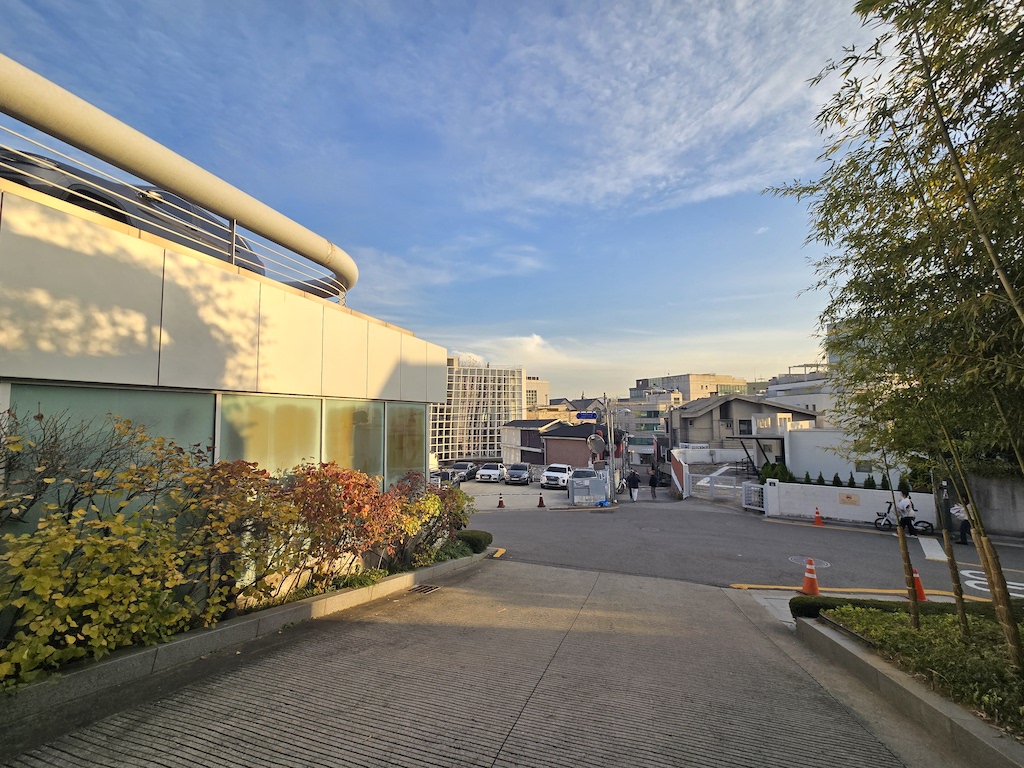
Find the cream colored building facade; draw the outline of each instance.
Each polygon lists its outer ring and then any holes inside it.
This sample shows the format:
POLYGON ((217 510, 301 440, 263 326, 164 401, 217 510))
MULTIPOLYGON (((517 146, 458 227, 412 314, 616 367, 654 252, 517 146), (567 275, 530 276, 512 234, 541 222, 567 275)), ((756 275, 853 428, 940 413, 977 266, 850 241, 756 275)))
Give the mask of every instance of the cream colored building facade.
POLYGON ((446 350, 410 332, 13 183, 0 181, 0 410, 64 412, 89 421, 114 413, 133 419, 181 444, 212 445, 218 458, 255 460, 271 471, 282 471, 301 461, 335 460, 392 482, 407 471, 427 469, 428 404, 446 400, 446 350))

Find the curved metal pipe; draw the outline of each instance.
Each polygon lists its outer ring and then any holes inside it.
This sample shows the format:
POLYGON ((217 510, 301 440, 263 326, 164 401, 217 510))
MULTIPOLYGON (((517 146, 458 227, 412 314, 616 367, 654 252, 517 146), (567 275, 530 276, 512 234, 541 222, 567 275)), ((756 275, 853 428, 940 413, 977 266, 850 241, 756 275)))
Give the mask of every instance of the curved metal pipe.
POLYGON ((341 248, 92 105, 0 53, 0 111, 115 166, 240 224, 249 230, 330 270, 348 291, 356 284, 359 270, 353 259, 341 248))

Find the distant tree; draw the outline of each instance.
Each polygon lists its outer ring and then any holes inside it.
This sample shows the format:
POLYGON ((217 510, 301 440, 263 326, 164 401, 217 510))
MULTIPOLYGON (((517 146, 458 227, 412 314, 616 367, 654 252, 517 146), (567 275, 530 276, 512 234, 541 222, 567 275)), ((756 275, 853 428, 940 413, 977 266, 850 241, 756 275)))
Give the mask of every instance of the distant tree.
POLYGON ((900 492, 910 493, 912 489, 910 484, 905 475, 901 474, 898 482, 897 489, 900 492))
POLYGON ((805 472, 804 484, 811 484, 812 480, 808 471, 805 472))
POLYGON ((854 477, 852 470, 849 477, 847 483, 847 487, 853 488, 857 487, 856 481, 854 477))
POLYGON ((837 471, 833 476, 832 485, 835 487, 843 487, 843 483, 837 471))
POLYGON ((869 475, 865 480, 863 484, 863 489, 876 489, 877 487, 876 482, 873 475, 869 475))
POLYGON ((880 490, 891 490, 891 487, 887 473, 883 473, 881 477, 880 490))
POLYGON ((820 471, 819 473, 816 480, 816 484, 818 485, 822 485, 822 486, 826 484, 825 478, 824 478, 822 473, 820 471))

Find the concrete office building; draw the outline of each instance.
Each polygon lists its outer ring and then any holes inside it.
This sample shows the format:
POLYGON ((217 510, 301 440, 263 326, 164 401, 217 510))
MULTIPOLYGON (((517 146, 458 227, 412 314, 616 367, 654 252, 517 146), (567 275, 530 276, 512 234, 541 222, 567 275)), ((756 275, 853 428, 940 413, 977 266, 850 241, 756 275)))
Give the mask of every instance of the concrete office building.
POLYGON ((648 393, 659 391, 679 391, 684 402, 715 395, 736 394, 747 394, 747 381, 729 375, 709 374, 682 374, 648 378, 636 380, 636 385, 630 388, 630 400, 642 399, 648 393))
POLYGON ((502 443, 501 427, 508 422, 523 418, 526 377, 521 367, 495 366, 488 364, 465 365, 457 358, 448 358, 447 398, 445 404, 433 407, 431 415, 431 449, 438 462, 448 462, 460 459, 501 461, 502 443))
MULTIPOLYGON (((332 461, 382 477, 387 485, 411 470, 426 471, 429 403, 444 402, 446 350, 405 331, 315 295, 103 215, 13 182, 0 179, 0 410, 14 408, 19 415, 64 413, 76 420, 101 421, 111 413, 143 423, 151 434, 169 437, 180 445, 212 445, 216 458, 253 460, 274 473, 304 461, 332 461)), ((6 58, 0 56, 0 110, 183 197, 186 186, 196 191, 192 201, 269 239, 286 230, 302 237, 273 241, 284 247, 297 240, 325 245, 317 253, 292 250, 330 268, 346 290, 356 282, 357 270, 345 252, 6 58), (159 160, 185 174, 177 189, 175 171, 154 177, 137 164, 159 160), (49 128, 47 115, 56 115, 73 132, 79 128, 89 141, 49 128)))

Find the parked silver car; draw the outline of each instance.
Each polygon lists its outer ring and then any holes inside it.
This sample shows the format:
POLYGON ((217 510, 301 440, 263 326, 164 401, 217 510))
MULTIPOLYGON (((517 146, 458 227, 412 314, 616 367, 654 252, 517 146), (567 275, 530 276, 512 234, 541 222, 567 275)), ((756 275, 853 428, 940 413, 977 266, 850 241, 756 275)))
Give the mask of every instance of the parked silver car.
MULTIPOLYGON (((164 190, 151 186, 136 187, 87 172, 71 164, 36 154, 0 147, 0 177, 62 200, 223 260, 230 261, 231 228, 228 224, 204 209, 164 190)), ((265 270, 262 260, 257 257, 248 241, 235 234, 235 263, 250 271, 264 276, 265 270)))
POLYGON ((499 463, 486 463, 480 468, 476 474, 476 480, 480 482, 505 482, 506 476, 506 470, 504 465, 499 463))

